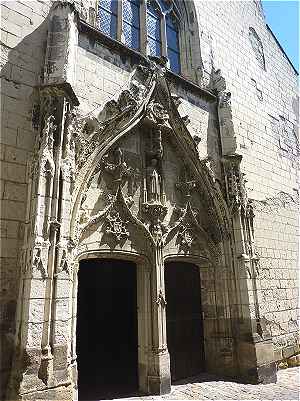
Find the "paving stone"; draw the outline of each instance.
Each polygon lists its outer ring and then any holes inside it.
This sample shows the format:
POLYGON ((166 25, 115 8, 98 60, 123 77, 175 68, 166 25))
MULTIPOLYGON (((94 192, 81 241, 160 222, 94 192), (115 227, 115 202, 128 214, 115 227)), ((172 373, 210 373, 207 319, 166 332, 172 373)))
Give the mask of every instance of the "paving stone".
POLYGON ((278 378, 277 383, 262 385, 255 385, 251 384, 247 385, 222 380, 217 382, 215 377, 209 376, 215 380, 201 382, 204 378, 207 379, 206 375, 200 376, 198 383, 176 384, 172 385, 172 389, 171 394, 158 397, 147 396, 127 398, 118 398, 118 400, 126 401, 128 400, 137 401, 182 400, 186 399, 201 400, 224 400, 228 401, 233 400, 281 401, 286 400, 299 400, 299 389, 300 367, 296 367, 278 371, 278 378), (289 383, 289 388, 286 387, 286 383, 289 383))

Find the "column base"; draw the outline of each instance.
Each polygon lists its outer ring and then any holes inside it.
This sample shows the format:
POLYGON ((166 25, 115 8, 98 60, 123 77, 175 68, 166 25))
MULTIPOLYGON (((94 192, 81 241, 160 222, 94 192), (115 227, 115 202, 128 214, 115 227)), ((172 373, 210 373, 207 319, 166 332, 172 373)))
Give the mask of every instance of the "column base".
POLYGON ((169 394, 171 391, 171 385, 170 362, 170 357, 168 351, 164 350, 163 352, 154 353, 152 362, 153 364, 151 368, 152 372, 158 372, 158 374, 148 374, 148 394, 154 395, 158 395, 169 394))
POLYGON ((148 376, 148 390, 149 394, 154 395, 158 395, 169 394, 171 391, 171 382, 170 378, 167 377, 163 378, 156 376, 148 376))

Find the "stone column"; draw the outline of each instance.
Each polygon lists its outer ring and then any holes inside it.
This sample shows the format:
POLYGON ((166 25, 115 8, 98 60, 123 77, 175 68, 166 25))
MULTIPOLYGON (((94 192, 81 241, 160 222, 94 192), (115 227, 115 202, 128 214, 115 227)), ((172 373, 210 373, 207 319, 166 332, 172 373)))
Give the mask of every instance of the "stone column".
POLYGON ((276 371, 272 339, 263 327, 260 314, 259 306, 256 294, 256 259, 252 235, 249 231, 249 216, 247 212, 248 201, 245 186, 243 175, 240 170, 240 165, 242 158, 240 155, 234 154, 224 157, 224 164, 226 175, 226 185, 229 207, 232 218, 232 224, 234 240, 234 252, 236 283, 236 287, 239 293, 239 323, 236 323, 236 352, 239 369, 239 375, 246 381, 254 383, 267 383, 276 381, 276 371))
POLYGON ((151 353, 151 329, 152 325, 151 318, 151 270, 148 262, 145 259, 144 263, 137 263, 137 290, 138 322, 138 356, 139 386, 139 390, 144 393, 148 392, 149 351, 151 353))
MULTIPOLYGON (((58 264, 66 270, 60 254, 60 230, 65 233, 62 238, 66 238, 68 224, 62 219, 61 211, 68 213, 67 206, 71 188, 67 185, 68 179, 63 183, 64 160, 65 156, 63 152, 67 130, 66 113, 79 104, 71 86, 73 82, 78 31, 76 26, 77 16, 73 4, 54 2, 50 12, 43 84, 40 88, 40 133, 37 138, 34 156, 31 166, 31 183, 29 187, 26 232, 21 260, 23 276, 21 282, 17 320, 17 333, 15 339, 15 356, 9 392, 10 399, 46 398, 51 399, 72 399, 71 382, 67 367, 70 362, 70 346, 66 346, 66 352, 54 352, 54 345, 59 336, 68 338, 69 328, 57 331, 57 315, 63 313, 57 300, 62 295, 63 299, 71 298, 70 277, 67 285, 57 280, 58 264)), ((71 311, 67 308, 66 313, 71 316, 71 311)))
POLYGON ((60 196, 60 168, 61 154, 64 132, 64 119, 66 104, 70 105, 70 98, 62 88, 51 85, 41 88, 41 130, 36 143, 36 147, 30 170, 30 190, 28 194, 27 222, 21 260, 23 277, 20 289, 17 319, 17 331, 15 343, 16 351, 9 392, 13 398, 26 397, 27 392, 40 391, 61 381, 66 385, 66 379, 54 380, 53 373, 53 352, 51 340, 53 304, 53 287, 54 269, 56 257, 57 231, 60 226, 58 208, 60 196))

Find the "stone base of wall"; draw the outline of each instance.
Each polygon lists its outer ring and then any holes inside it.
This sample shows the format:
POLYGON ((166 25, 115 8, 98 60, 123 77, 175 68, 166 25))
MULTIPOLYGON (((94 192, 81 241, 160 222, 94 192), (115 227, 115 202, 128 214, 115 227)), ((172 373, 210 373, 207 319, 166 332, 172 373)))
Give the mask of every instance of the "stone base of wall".
POLYGON ((70 385, 67 387, 61 386, 56 388, 50 389, 43 391, 39 391, 24 395, 20 399, 21 401, 30 400, 34 401, 39 400, 53 400, 68 401, 72 401, 73 399, 73 395, 72 386, 70 385))
POLYGON ((284 359, 282 360, 277 362, 277 368, 280 369, 285 369, 291 367, 295 367, 300 366, 300 354, 298 354, 286 359, 284 359))
POLYGON ((41 400, 48 400, 55 401, 53 400, 66 401, 73 401, 74 399, 73 392, 73 388, 71 384, 67 385, 69 386, 60 386, 53 388, 43 390, 39 391, 34 391, 26 394, 20 395, 16 398, 7 398, 7 401, 17 401, 15 400, 21 401, 30 400, 34 401, 41 400))

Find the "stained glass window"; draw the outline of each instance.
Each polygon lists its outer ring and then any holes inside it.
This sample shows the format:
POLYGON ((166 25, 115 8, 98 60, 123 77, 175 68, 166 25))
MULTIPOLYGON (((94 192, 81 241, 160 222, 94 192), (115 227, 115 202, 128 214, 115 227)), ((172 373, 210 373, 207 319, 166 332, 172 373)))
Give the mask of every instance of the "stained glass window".
POLYGON ((173 7, 173 3, 169 0, 148 0, 145 7, 146 15, 140 15, 141 9, 140 4, 142 0, 98 0, 98 21, 97 19, 98 28, 105 34, 113 38, 124 42, 128 47, 145 52, 145 50, 141 44, 144 40, 141 43, 141 31, 140 22, 145 18, 146 25, 145 27, 149 54, 153 56, 167 56, 169 60, 170 69, 179 75, 181 71, 180 64, 179 37, 178 21, 173 7))
POLYGON ((152 2, 147 4, 147 19, 146 23, 147 27, 147 32, 148 44, 150 52, 150 55, 159 57, 161 54, 161 49, 162 45, 161 40, 161 17, 158 11, 155 7, 152 2))
POLYGON ((123 32, 125 39, 125 44, 130 47, 139 51, 140 47, 140 13, 139 0, 123 0, 123 32))
POLYGON ((117 4, 117 0, 99 0, 98 17, 98 26, 101 31, 105 34, 115 39, 116 39, 117 35, 117 10, 118 6, 117 4))
POLYGON ((170 69, 174 72, 178 74, 180 74, 180 63, 179 40, 179 36, 178 27, 172 15, 169 14, 166 19, 167 44, 167 53, 170 64, 170 69))

